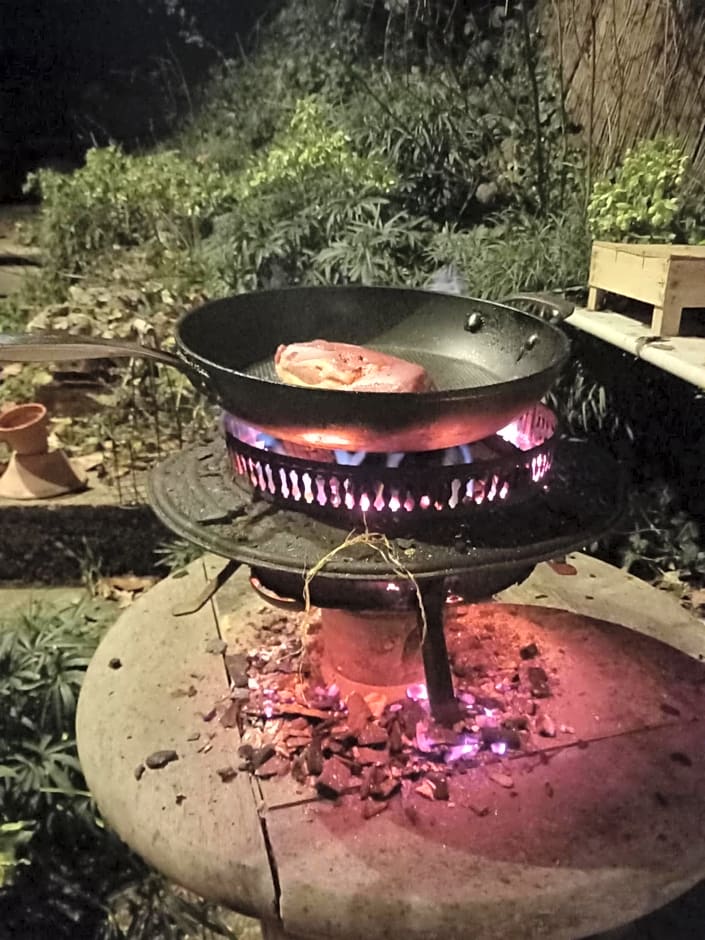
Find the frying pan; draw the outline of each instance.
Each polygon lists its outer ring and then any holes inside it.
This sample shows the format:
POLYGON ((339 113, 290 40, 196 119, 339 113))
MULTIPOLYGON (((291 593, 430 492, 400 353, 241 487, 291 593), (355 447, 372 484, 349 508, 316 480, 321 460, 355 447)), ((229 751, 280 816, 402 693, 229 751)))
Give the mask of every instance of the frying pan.
MULTIPOLYGON (((569 355, 569 342, 563 331, 551 323, 511 305, 511 299, 503 304, 418 289, 347 286, 290 288, 244 294, 210 302, 183 315, 176 327, 177 355, 132 343, 56 334, 0 335, 0 362, 59 361, 93 358, 148 357, 178 368, 228 412, 278 438, 305 445, 349 450, 412 451, 438 449, 478 440, 497 431, 538 401, 547 392, 569 355), (292 386, 278 382, 272 360, 278 345, 320 339, 368 346, 422 365, 432 375, 437 391, 422 393, 353 392, 292 386)), ((561 302, 536 295, 518 295, 517 302, 545 308, 560 308, 561 302)))

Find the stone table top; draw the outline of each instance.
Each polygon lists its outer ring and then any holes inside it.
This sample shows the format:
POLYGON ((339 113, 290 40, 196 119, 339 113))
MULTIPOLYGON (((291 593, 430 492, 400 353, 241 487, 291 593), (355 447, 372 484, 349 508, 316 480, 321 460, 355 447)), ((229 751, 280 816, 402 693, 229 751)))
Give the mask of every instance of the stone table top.
POLYGON ((624 924, 678 896, 705 876, 705 758, 700 718, 705 677, 705 629, 673 599, 595 559, 572 555, 573 575, 540 564, 528 580, 499 596, 517 616, 517 631, 527 631, 561 660, 561 674, 569 678, 557 694, 561 712, 575 727, 572 736, 501 764, 513 786, 499 786, 485 766, 452 778, 449 803, 415 800, 411 809, 395 799, 385 813, 364 821, 355 793, 333 805, 286 777, 259 782, 244 772, 224 783, 217 771, 237 765, 238 731, 206 718, 229 693, 221 647, 248 649, 263 605, 241 570, 197 613, 174 617, 172 608, 197 596, 225 561, 210 555, 157 585, 123 614, 104 639, 89 668, 80 699, 77 721, 79 752, 87 781, 106 820, 136 852, 167 876, 202 895, 268 922, 268 934, 322 940, 380 940, 397 936, 415 940, 523 940, 527 938, 576 938, 624 924), (136 771, 153 751, 173 750, 178 757, 161 769, 136 771), (650 637, 668 641, 680 654, 650 637))

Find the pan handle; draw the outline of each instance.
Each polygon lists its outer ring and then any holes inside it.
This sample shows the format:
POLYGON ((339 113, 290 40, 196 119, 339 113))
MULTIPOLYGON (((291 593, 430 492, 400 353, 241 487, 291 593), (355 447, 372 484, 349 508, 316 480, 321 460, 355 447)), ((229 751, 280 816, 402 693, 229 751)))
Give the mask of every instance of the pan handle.
POLYGON ((554 294, 546 293, 520 292, 504 299, 502 303, 511 306, 523 305, 538 309, 539 315, 543 318, 554 322, 561 321, 569 317, 574 311, 575 305, 564 298, 554 294))
POLYGON ((0 334, 0 362, 53 362, 120 357, 149 358, 183 369, 188 367, 179 357, 161 350, 126 341, 97 338, 88 338, 62 333, 40 333, 36 334, 0 334))
POLYGON ((154 360, 178 369, 202 392, 209 395, 209 379, 206 373, 193 364, 176 355, 151 347, 127 341, 97 338, 86 338, 64 333, 0 334, 0 363, 56 362, 89 359, 116 358, 144 358, 154 360))

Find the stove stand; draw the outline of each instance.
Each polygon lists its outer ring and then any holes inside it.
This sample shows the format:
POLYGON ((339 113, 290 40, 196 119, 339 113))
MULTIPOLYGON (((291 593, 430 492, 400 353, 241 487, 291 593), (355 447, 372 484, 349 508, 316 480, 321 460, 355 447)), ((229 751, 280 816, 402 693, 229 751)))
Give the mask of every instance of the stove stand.
MULTIPOLYGON (((304 594, 305 572, 327 560, 307 586, 313 606, 363 611, 406 608, 417 619, 423 640, 422 652, 432 716, 440 723, 453 724, 458 717, 443 628, 444 601, 449 590, 466 599, 487 598, 525 577, 539 561, 554 558, 594 540, 613 527, 622 510, 624 482, 619 468, 611 458, 586 444, 559 442, 553 450, 551 485, 540 487, 531 498, 510 505, 482 504, 467 519, 447 518, 445 514, 417 517, 413 537, 395 534, 395 526, 386 530, 383 554, 364 542, 346 541, 351 526, 361 522, 355 514, 340 510, 336 524, 263 499, 259 491, 234 480, 224 444, 219 440, 209 446, 191 449, 168 458, 152 473, 149 498, 157 514, 172 530, 209 550, 250 565, 257 582, 276 596, 300 601, 304 594)), ((371 511, 364 520, 372 529, 379 520, 371 511)), ((388 512, 379 519, 389 524, 388 512)))

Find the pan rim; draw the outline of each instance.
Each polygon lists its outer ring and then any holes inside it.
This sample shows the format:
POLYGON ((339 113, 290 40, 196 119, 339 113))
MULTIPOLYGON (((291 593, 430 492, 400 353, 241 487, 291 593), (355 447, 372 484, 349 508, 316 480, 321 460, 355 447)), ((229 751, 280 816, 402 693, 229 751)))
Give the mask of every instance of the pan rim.
POLYGON ((211 300, 183 313, 176 322, 175 333, 179 351, 188 364, 194 364, 200 370, 251 382, 264 389, 282 388, 295 395, 329 400, 356 397, 358 401, 380 402, 387 400, 412 403, 420 401, 438 403, 465 400, 470 395, 476 399, 495 398, 505 392, 514 392, 526 385, 533 384, 540 375, 556 376, 571 357, 571 341, 561 328, 535 315, 504 302, 420 288, 403 288, 386 285, 297 285, 278 289, 262 289, 211 300), (208 309, 221 304, 247 298, 303 293, 310 294, 317 291, 376 292, 402 292, 427 297, 443 297, 459 303, 465 302, 500 311, 510 311, 536 323, 545 333, 553 335, 561 349, 549 364, 516 378, 480 385, 461 388, 423 392, 379 392, 330 389, 291 385, 254 375, 216 363, 193 351, 183 340, 182 328, 190 319, 194 319, 208 309))

